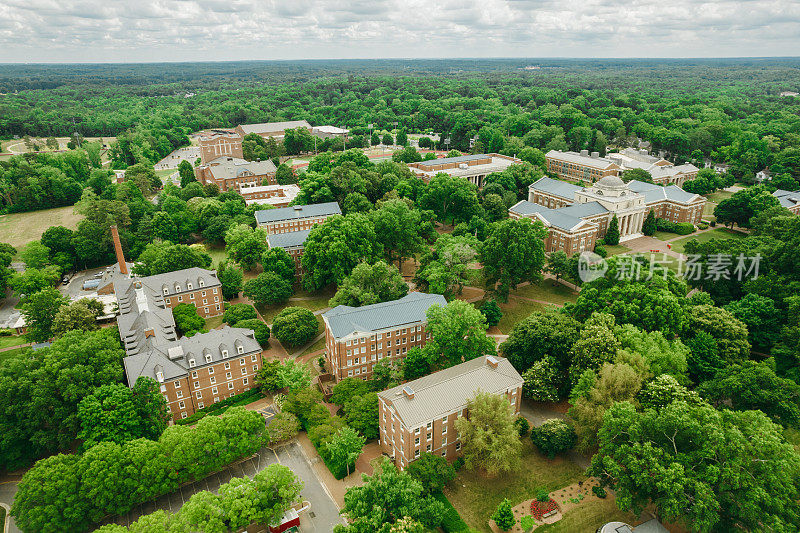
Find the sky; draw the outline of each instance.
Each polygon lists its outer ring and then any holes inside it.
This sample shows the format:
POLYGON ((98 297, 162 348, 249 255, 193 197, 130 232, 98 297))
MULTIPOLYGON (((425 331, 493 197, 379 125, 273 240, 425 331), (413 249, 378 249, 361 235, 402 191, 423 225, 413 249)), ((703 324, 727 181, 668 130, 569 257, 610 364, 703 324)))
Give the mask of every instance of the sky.
POLYGON ((358 58, 534 57, 741 57, 794 56, 800 54, 800 0, 723 0, 708 2, 689 0, 443 0, 333 0, 0 0, 0 62, 121 62, 271 60, 358 58))

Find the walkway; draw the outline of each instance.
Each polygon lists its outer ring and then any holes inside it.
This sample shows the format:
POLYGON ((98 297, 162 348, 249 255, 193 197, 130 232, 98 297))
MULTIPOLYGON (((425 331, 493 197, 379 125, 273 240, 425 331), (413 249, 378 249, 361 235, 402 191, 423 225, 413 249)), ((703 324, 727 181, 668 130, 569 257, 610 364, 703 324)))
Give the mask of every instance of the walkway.
MULTIPOLYGON (((520 414, 526 418, 530 423, 532 427, 539 426, 547 420, 554 419, 568 419, 565 413, 552 409, 549 404, 541 402, 533 402, 527 399, 523 399, 520 410, 520 414)), ((583 469, 589 469, 591 458, 572 449, 567 455, 571 461, 583 469)))

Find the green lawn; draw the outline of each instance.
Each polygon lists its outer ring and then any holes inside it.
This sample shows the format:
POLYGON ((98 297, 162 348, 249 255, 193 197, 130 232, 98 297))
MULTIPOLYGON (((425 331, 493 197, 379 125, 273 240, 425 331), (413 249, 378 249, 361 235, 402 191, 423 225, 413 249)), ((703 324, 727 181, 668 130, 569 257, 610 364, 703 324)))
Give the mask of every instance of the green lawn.
POLYGON ((209 330, 215 329, 223 324, 223 316, 219 314, 218 316, 206 318, 205 321, 205 328, 209 330))
POLYGON ((3 242, 10 244, 19 250, 23 246, 33 241, 40 239, 45 230, 52 226, 63 226, 74 230, 83 216, 75 213, 72 206, 20 213, 0 215, 0 233, 3 242))
POLYGON ((0 349, 9 347, 14 346, 18 346, 27 343, 27 339, 23 336, 15 336, 4 336, 0 337, 0 349))
MULTIPOLYGON (((582 469, 567 459, 560 458, 550 461, 536 451, 530 439, 525 438, 523 442, 522 466, 517 471, 488 478, 465 468, 461 470, 449 489, 445 491, 448 498, 459 512, 464 521, 471 527, 481 531, 489 531, 488 520, 499 504, 505 497, 512 501, 512 506, 526 500, 535 497, 538 490, 543 488, 551 491, 574 483, 584 478, 582 469)), ((588 531, 582 528, 572 531, 588 531)))
POLYGON ((567 302, 574 301, 577 299, 577 293, 571 289, 551 279, 545 279, 538 283, 528 285, 510 293, 513 295, 540 300, 562 305, 567 302))
POLYGON ((721 190, 706 195, 707 199, 713 202, 718 203, 733 196, 734 193, 729 192, 721 190))
POLYGON ((676 233, 661 231, 656 231, 653 237, 660 240, 665 241, 679 237, 680 237, 680 235, 676 233))
POLYGON ((733 231, 726 228, 719 228, 708 231, 694 235, 690 235, 671 243, 672 249, 682 254, 686 244, 691 240, 696 240, 702 243, 707 242, 713 239, 742 239, 746 237, 746 235, 739 232, 733 231))
POLYGON ((30 348, 28 347, 23 347, 1 352, 0 353, 0 364, 1 366, 4 362, 16 357, 17 357, 30 348))
POLYGON ((219 266, 219 263, 225 260, 227 256, 224 246, 214 246, 207 244, 205 246, 206 252, 211 256, 212 262, 212 267, 210 268, 215 268, 219 266))
MULTIPOLYGON (((298 357, 320 350, 324 349, 326 340, 324 336, 318 340, 300 354, 298 354, 298 357)), ((324 326, 323 324, 320 324, 320 332, 324 326)), ((321 318, 319 320, 321 323, 321 318)))
POLYGON ((610 256, 621 254, 630 251, 630 248, 623 245, 603 245, 607 252, 609 257, 610 256))
MULTIPOLYGON (((503 334, 509 334, 516 323, 526 318, 532 313, 536 311, 540 311, 552 306, 511 298, 509 298, 509 302, 505 304, 499 302, 503 315, 497 326, 503 334)), ((476 307, 479 307, 480 303, 476 303, 476 307)))
POLYGON ((312 294, 305 291, 299 291, 292 296, 296 298, 309 298, 311 299, 290 300, 285 304, 277 306, 263 306, 259 308, 259 312, 267 323, 272 323, 274 316, 287 307, 303 307, 312 311, 316 311, 328 307, 328 302, 334 294, 332 290, 327 290, 312 294))
POLYGON ((594 500, 582 504, 568 511, 561 520, 552 524, 546 524, 536 528, 536 532, 556 533, 593 532, 606 523, 612 521, 619 521, 635 525, 639 520, 631 513, 618 510, 613 498, 607 498, 599 501, 594 500))
POLYGON ((718 204, 709 201, 705 203, 703 216, 706 217, 712 217, 715 209, 718 204))

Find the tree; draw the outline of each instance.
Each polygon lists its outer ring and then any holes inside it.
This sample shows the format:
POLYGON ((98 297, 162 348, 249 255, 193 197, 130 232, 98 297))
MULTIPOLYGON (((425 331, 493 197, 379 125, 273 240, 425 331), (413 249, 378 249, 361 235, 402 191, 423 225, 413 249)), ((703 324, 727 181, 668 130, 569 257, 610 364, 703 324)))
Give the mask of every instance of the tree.
POLYGON ((620 239, 619 222, 616 215, 614 213, 605 234, 603 238, 604 243, 608 245, 618 245, 620 239))
POLYGON ((291 283, 286 280, 274 272, 263 272, 256 277, 246 282, 243 291, 244 295, 251 299, 256 306, 260 307, 266 305, 276 305, 281 304, 287 301, 293 292, 291 283))
POLYGON ((485 318, 473 305, 461 300, 453 300, 443 307, 436 304, 432 305, 426 312, 427 323, 426 331, 432 336, 423 349, 428 355, 431 365, 437 368, 446 368, 462 362, 493 353, 495 344, 494 340, 486 336, 486 323, 485 318))
POLYGON ((244 303, 236 303, 227 308, 223 314, 223 322, 232 326, 243 320, 256 319, 258 318, 257 312, 252 305, 244 303))
POLYGON ((20 256, 27 269, 28 268, 42 269, 50 263, 51 250, 40 242, 34 241, 26 245, 24 249, 20 252, 20 256))
POLYGON ((553 358, 548 356, 536 362, 522 374, 524 382, 523 387, 523 392, 525 396, 535 401, 541 401, 556 402, 560 399, 564 381, 563 374, 557 363, 553 358))
POLYGON ((571 363, 572 359, 571 351, 572 347, 579 337, 580 323, 570 316, 555 312, 534 312, 525 319, 515 324, 507 340, 500 345, 500 351, 520 373, 524 372, 536 362, 548 357, 552 357, 556 361, 561 372, 565 374, 571 363))
POLYGON ((397 199, 379 203, 379 207, 370 214, 378 240, 382 244, 390 262, 397 260, 398 268, 402 269, 403 261, 422 249, 422 219, 420 211, 410 208, 405 201, 397 199))
POLYGON ((298 433, 300 429, 300 425, 297 417, 290 413, 286 412, 280 412, 273 417, 267 428, 267 432, 269 436, 270 443, 278 443, 287 441, 295 437, 298 433))
POLYGON ((193 304, 181 303, 172 308, 172 313, 176 327, 180 335, 185 336, 190 336, 205 328, 205 320, 198 315, 196 306, 193 304))
POLYGON ((648 214, 643 223, 642 231, 645 236, 650 236, 654 235, 657 229, 657 225, 656 221, 655 212, 651 209, 648 214))
POLYGON ((345 419, 349 427, 358 431, 365 439, 370 440, 379 438, 379 421, 378 398, 376 392, 370 392, 360 396, 354 396, 344 404, 345 415, 345 419))
POLYGON ((273 272, 292 285, 295 279, 295 263, 291 256, 282 248, 270 248, 263 255, 261 261, 264 272, 273 272))
POLYGON ((435 213, 438 220, 443 221, 449 220, 453 222, 469 221, 472 216, 480 214, 480 207, 477 195, 477 188, 460 177, 440 173, 433 177, 423 191, 419 201, 420 208, 429 209, 435 213))
POLYGON ((26 337, 35 342, 45 342, 53 336, 53 327, 56 316, 62 306, 69 304, 69 299, 64 296, 56 289, 52 287, 48 287, 34 294, 28 296, 25 302, 22 306, 22 314, 24 317, 28 331, 26 337))
POLYGON ((681 401, 691 403, 697 403, 701 399, 695 391, 690 391, 678 382, 676 378, 668 374, 663 374, 658 376, 644 386, 637 397, 640 404, 643 409, 654 409, 659 410, 676 401, 681 401))
POLYGON ((343 407, 349 400, 355 397, 364 395, 370 392, 370 388, 369 383, 361 379, 349 377, 344 379, 332 387, 330 402, 343 407))
POLYGON ((302 263, 304 271, 303 286, 310 291, 315 291, 333 283, 340 284, 353 270, 361 262, 373 263, 382 257, 383 249, 377 238, 374 227, 367 216, 359 213, 330 217, 323 223, 312 228, 305 243, 302 263))
POLYGON ((419 347, 412 347, 407 353, 402 362, 402 375, 404 380, 409 381, 425 376, 431 373, 432 367, 428 352, 419 347))
POLYGON ((355 267, 350 275, 346 277, 329 303, 330 308, 340 305, 345 305, 356 307, 377 303, 396 300, 408 294, 408 286, 397 268, 382 261, 378 261, 373 265, 361 263, 355 267))
POLYGON ((531 438, 534 443, 542 454, 546 455, 551 461, 557 455, 563 454, 572 449, 575 445, 577 441, 577 436, 573 427, 568 423, 560 419, 551 419, 546 421, 541 425, 531 429, 531 438))
POLYGON ((427 493, 432 494, 438 493, 442 491, 446 485, 455 479, 456 473, 454 468, 444 457, 428 452, 423 452, 418 459, 415 460, 408 464, 407 472, 421 483, 427 493))
POLYGON ((781 429, 758 411, 718 411, 703 403, 692 405, 677 400, 660 411, 650 410, 640 413, 628 402, 618 403, 609 409, 599 433, 600 450, 592 459, 591 472, 594 476, 608 477, 614 487, 618 507, 638 513, 651 502, 655 504, 661 518, 670 522, 679 520, 695 531, 772 530, 795 530, 800 519, 795 502, 800 495, 800 458, 781 435, 781 429))
POLYGON ((178 166, 178 170, 180 178, 180 183, 181 187, 186 187, 189 183, 197 181, 196 180, 194 169, 190 162, 186 160, 182 160, 178 166))
POLYGON ((365 484, 347 489, 341 514, 348 519, 348 525, 337 525, 333 533, 391 533, 393 525, 400 521, 411 519, 419 522, 429 529, 438 528, 445 510, 444 505, 430 495, 426 495, 422 484, 406 472, 401 472, 386 457, 375 468, 372 476, 362 475, 365 484))
POLYGON ((737 192, 731 197, 721 201, 714 210, 714 215, 717 221, 732 226, 736 224, 743 227, 750 227, 752 219, 761 213, 780 205, 779 200, 769 192, 764 185, 756 185, 737 192))
POLYGON ((310 310, 300 307, 287 307, 275 316, 272 327, 273 334, 282 344, 286 344, 290 346, 301 346, 311 341, 317 334, 319 325, 315 316, 310 310))
POLYGON ((26 297, 36 293, 48 287, 52 288, 57 283, 60 278, 60 273, 58 267, 50 265, 42 269, 31 268, 27 269, 23 272, 12 272, 10 279, 10 285, 14 290, 15 294, 22 298, 23 294, 26 297))
POLYGON ((100 442, 109 441, 121 444, 139 438, 157 440, 166 427, 169 417, 165 398, 160 392, 158 383, 150 377, 139 377, 133 389, 122 384, 108 384, 95 389, 93 393, 82 399, 78 405, 78 416, 82 428, 77 438, 83 439, 83 448, 87 449, 100 442))
POLYGON ((206 268, 211 267, 211 258, 204 250, 181 244, 173 244, 167 241, 156 241, 148 244, 139 256, 135 265, 132 270, 134 274, 141 276, 148 276, 195 267, 206 268))
POLYGON ((733 301, 723 308, 746 325, 748 332, 748 339, 754 350, 768 353, 779 338, 781 325, 781 316, 775 304, 775 300, 758 294, 751 293, 745 295, 742 299, 733 301))
POLYGON ((558 250, 551 253, 547 261, 547 265, 545 271, 555 276, 557 281, 563 277, 572 277, 571 264, 569 258, 565 252, 561 250, 558 250))
POLYGON ((497 527, 503 531, 508 531, 515 525, 516 519, 512 510, 511 501, 506 497, 499 505, 491 517, 494 520, 497 527))
POLYGON ((243 271, 234 264, 227 261, 222 261, 217 268, 217 276, 222 286, 222 294, 225 299, 230 300, 238 297, 242 289, 243 275, 243 271))
POLYGON ((54 317, 52 327, 53 334, 57 337, 62 335, 68 331, 75 330, 89 331, 98 329, 97 318, 103 314, 103 304, 96 300, 84 298, 60 307, 54 317))
POLYGON ((541 272, 545 262, 544 241, 547 231, 540 222, 533 223, 528 219, 508 219, 492 224, 481 251, 481 258, 488 287, 494 289, 502 301, 506 301, 510 289, 515 289, 518 284, 524 281, 535 281, 541 277, 541 272))
POLYGON ((124 356, 115 327, 90 332, 70 331, 54 341, 50 347, 38 350, 29 356, 10 359, 0 366, 0 455, 0 469, 16 470, 42 455, 68 449, 78 435, 80 424, 77 414, 78 403, 101 385, 122 382, 122 368, 120 362, 124 356))
POLYGON ((622 177, 624 181, 628 182, 633 180, 638 181, 649 183, 653 183, 652 176, 650 172, 644 169, 640 168, 633 168, 624 171, 622 177))
POLYGON ((281 163, 277 168, 275 178, 277 183, 280 185, 294 184, 297 183, 297 178, 292 168, 285 164, 286 163, 281 163))
POLYGON ((267 347, 269 345, 270 329, 268 325, 258 318, 253 319, 246 319, 235 323, 233 327, 249 329, 254 331, 256 341, 263 347, 267 347))
POLYGON ((486 319, 487 326, 492 327, 497 325, 502 317, 503 314, 499 306, 495 300, 488 300, 481 305, 480 310, 486 319))
POLYGON ((382 138, 382 144, 389 146, 393 146, 394 144, 394 137, 389 133, 385 133, 382 138))
POLYGON ((687 321, 685 330, 689 338, 697 336, 701 332, 706 332, 712 337, 717 346, 717 353, 720 358, 729 362, 738 362, 748 358, 750 350, 747 327, 730 312, 725 309, 704 304, 692 307, 687 314, 687 321))
POLYGON ((272 393, 283 388, 283 381, 280 373, 282 366, 280 361, 273 359, 264 360, 262 366, 257 373, 255 379, 256 384, 263 392, 272 393))
POLYGON ((767 362, 746 361, 740 364, 731 365, 719 371, 711 380, 703 382, 698 389, 699 394, 718 408, 730 407, 737 410, 760 410, 781 425, 796 427, 800 419, 800 385, 791 380, 777 376, 767 362))
POLYGON ((314 141, 312 136, 308 129, 304 127, 297 127, 299 128, 285 130, 283 144, 285 150, 288 155, 296 155, 313 150, 314 145, 314 141))
POLYGON ((324 448, 326 454, 334 464, 345 464, 348 476, 352 465, 354 466, 356 461, 359 456, 366 441, 365 437, 360 436, 355 430, 349 427, 344 427, 335 433, 330 440, 325 443, 324 448))
POLYGON ((239 224, 230 228, 225 235, 226 249, 229 256, 246 270, 253 270, 267 249, 266 238, 266 232, 261 228, 253 229, 249 226, 245 224, 239 224))
POLYGON ((478 392, 474 398, 468 401, 467 406, 470 418, 462 417, 456 419, 455 425, 460 437, 466 466, 471 469, 482 468, 491 475, 511 471, 519 465, 521 453, 521 443, 516 429, 510 403, 504 395, 478 392))
POLYGON ((478 250, 480 245, 476 238, 471 235, 452 236, 444 233, 436 239, 432 250, 424 253, 420 259, 420 266, 415 274, 414 281, 420 289, 430 293, 441 294, 450 299, 461 293, 464 286, 468 284, 474 272, 470 267, 478 254, 478 250))

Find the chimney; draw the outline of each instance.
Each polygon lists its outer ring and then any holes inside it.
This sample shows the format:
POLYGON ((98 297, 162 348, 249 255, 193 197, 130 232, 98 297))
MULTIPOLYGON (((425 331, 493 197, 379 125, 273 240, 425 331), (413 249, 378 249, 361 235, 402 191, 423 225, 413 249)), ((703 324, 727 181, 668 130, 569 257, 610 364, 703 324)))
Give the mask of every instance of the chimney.
POLYGON ((487 356, 486 357, 486 361, 488 365, 492 368, 496 369, 498 367, 499 361, 495 356, 489 355, 487 356))
POLYGON ((410 399, 414 399, 414 392, 413 388, 407 385, 403 387, 402 391, 407 398, 410 399))
POLYGON ((591 157, 595 159, 599 158, 599 152, 595 151, 593 152, 591 152, 591 157))
POLYGON ((585 150, 581 150, 580 153, 581 156, 588 156, 589 154, 588 150, 584 149, 585 150))
POLYGON ((128 275, 128 271, 123 252, 119 235, 117 225, 113 225, 110 227, 114 246, 117 260, 119 265, 120 273, 124 275, 128 275))

